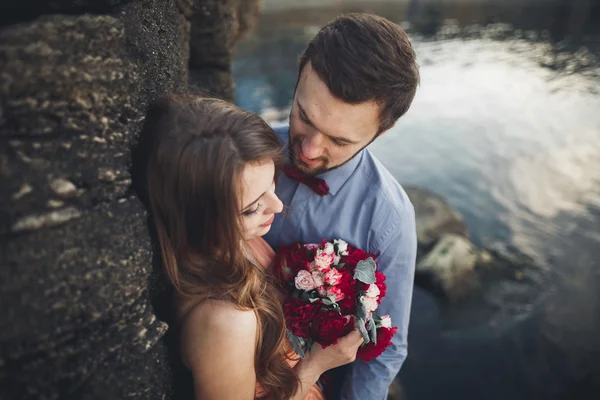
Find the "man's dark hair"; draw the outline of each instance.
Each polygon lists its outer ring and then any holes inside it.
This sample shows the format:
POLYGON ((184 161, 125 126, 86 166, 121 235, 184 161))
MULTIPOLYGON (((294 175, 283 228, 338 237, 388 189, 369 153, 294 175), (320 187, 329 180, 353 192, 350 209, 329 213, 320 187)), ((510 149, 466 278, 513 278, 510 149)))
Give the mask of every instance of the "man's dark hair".
POLYGON ((309 60, 313 69, 326 84, 332 95, 347 103, 356 104, 374 100, 381 107, 380 120, 380 128, 378 134, 388 129, 403 115, 407 112, 414 98, 419 81, 419 72, 415 53, 405 31, 396 24, 380 16, 361 13, 353 13, 338 17, 322 28, 310 42, 300 58, 299 66, 300 74, 309 60))

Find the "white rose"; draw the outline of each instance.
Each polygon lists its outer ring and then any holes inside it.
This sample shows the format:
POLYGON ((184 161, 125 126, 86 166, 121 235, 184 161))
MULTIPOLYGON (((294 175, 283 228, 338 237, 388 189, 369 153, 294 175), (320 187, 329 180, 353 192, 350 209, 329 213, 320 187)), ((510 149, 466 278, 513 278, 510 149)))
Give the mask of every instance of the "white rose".
POLYGON ((376 310, 378 306, 377 300, 366 296, 361 296, 360 300, 363 305, 364 305, 367 312, 371 311, 371 312, 376 310))
POLYGON ((320 272, 316 271, 315 271, 311 273, 316 286, 322 286, 324 283, 324 274, 320 272))
POLYGON ((381 326, 385 328, 391 328, 392 326, 391 317, 388 315, 390 314, 387 314, 381 317, 381 326))
POLYGON ((305 270, 300 270, 295 278, 295 287, 300 290, 309 291, 315 289, 317 285, 316 285, 314 280, 310 272, 305 270))
POLYGON ((333 254, 334 250, 334 247, 332 243, 327 242, 324 247, 323 252, 327 254, 333 254))
POLYGON ((344 241, 340 239, 341 240, 334 240, 334 244, 337 244, 338 248, 338 254, 343 255, 348 255, 348 254, 347 250, 348 246, 347 242, 344 241))
POLYGON ((380 293, 380 291, 377 285, 375 284, 370 284, 368 289, 366 292, 366 296, 371 298, 376 299, 379 297, 380 293))

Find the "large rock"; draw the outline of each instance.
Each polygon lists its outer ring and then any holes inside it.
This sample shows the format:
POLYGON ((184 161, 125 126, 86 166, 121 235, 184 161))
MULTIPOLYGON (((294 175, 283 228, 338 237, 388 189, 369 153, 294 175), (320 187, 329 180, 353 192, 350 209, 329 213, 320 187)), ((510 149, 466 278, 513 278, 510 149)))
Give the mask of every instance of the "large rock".
POLYGON ((247 32, 253 28, 259 12, 261 3, 259 0, 229 0, 213 1, 193 0, 196 11, 191 18, 192 23, 190 57, 190 83, 211 94, 215 94, 226 99, 232 99, 234 95, 234 89, 231 71, 231 66, 235 45, 247 32))
POLYGON ((407 193, 414 206, 416 215, 417 234, 418 242, 420 248, 428 248, 433 244, 444 234, 450 233, 466 237, 468 236, 468 230, 462 216, 456 211, 440 196, 426 189, 414 187, 404 187, 407 193))
MULTIPOLYGON (((135 143, 149 102, 168 91, 180 90, 187 84, 192 23, 205 24, 193 28, 202 31, 206 55, 212 45, 219 49, 225 34, 230 49, 249 23, 240 13, 256 1, 202 0, 94 0, 26 1, 2 3, 0 11, 19 11, 16 24, 3 13, 0 35, 0 238, 1 242, 0 293, 0 399, 171 399, 173 371, 164 337, 168 325, 157 316, 157 306, 169 305, 167 294, 156 289, 164 286, 154 271, 152 248, 143 206, 133 194, 131 166, 131 145, 135 143), (203 7, 221 7, 225 13, 197 18, 203 7), (237 17, 238 22, 220 19, 224 14, 237 17), (43 15, 62 11, 65 15, 43 15)), ((228 67, 217 73, 211 70, 213 60, 195 52, 194 65, 205 73, 207 81, 228 72, 228 67)), ((231 94, 231 88, 224 85, 214 90, 224 98, 231 94)))
POLYGON ((479 252, 475 246, 467 239, 461 236, 450 234, 445 234, 439 240, 433 249, 418 262, 415 273, 428 275, 443 292, 446 296, 452 300, 457 300, 467 295, 476 283, 475 267, 479 258, 479 252))

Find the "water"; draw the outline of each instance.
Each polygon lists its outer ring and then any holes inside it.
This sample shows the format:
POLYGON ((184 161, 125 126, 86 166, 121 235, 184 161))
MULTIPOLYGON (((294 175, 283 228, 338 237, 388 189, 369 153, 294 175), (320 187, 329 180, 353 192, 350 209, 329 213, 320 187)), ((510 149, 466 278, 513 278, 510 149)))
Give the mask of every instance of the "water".
MULTIPOLYGON (((353 9, 376 12, 408 27, 421 67, 422 82, 409 113, 370 147, 400 182, 425 187, 445 197, 465 217, 475 243, 482 246, 495 241, 508 242, 531 256, 546 269, 547 284, 528 316, 493 329, 485 324, 449 330, 440 322, 439 305, 426 292, 416 289, 410 337, 410 357, 400 375, 409 399, 498 398, 507 399, 586 398, 592 387, 598 388, 599 363, 588 360, 591 355, 600 356, 600 283, 598 263, 600 252, 600 38, 597 31, 600 9, 598 2, 581 1, 569 3, 532 1, 523 3, 469 2, 426 2, 426 7, 416 2, 353 2, 353 9)), ((257 112, 272 108, 284 110, 290 105, 297 73, 296 60, 305 43, 340 7, 310 9, 266 14, 258 32, 240 45, 234 67, 238 105, 257 112)))

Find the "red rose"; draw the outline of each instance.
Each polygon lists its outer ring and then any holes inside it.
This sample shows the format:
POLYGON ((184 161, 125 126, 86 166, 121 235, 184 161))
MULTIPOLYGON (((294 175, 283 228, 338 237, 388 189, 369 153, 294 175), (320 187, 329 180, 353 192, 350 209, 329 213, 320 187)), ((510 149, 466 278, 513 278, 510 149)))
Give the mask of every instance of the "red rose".
POLYGON ((372 257, 375 261, 376 259, 375 255, 365 252, 364 250, 348 246, 348 255, 344 256, 344 260, 350 263, 355 266, 359 261, 369 259, 367 258, 372 257))
POLYGON ((303 301, 297 298, 289 296, 285 300, 283 306, 287 327, 294 335, 305 338, 309 338, 309 330, 311 321, 322 305, 321 301, 317 301, 313 303, 303 301))
POLYGON ((344 267, 339 271, 342 275, 340 281, 337 287, 344 293, 345 297, 338 304, 340 305, 341 311, 343 315, 352 315, 356 313, 356 303, 357 291, 356 282, 353 278, 352 274, 344 267))
POLYGON ((387 347, 391 345, 391 341, 392 337, 396 334, 398 328, 394 327, 390 328, 381 327, 377 329, 377 345, 372 342, 359 348, 357 355, 357 358, 367 362, 377 357, 382 354, 387 347))
POLYGON ((352 318, 345 318, 336 311, 326 310, 324 309, 315 315, 312 322, 311 331, 311 337, 325 348, 330 345, 337 343, 337 339, 347 334, 352 331, 354 322, 352 318))
POLYGON ((379 289, 380 293, 378 300, 378 303, 381 303, 381 301, 386 294, 386 284, 384 283, 386 279, 386 276, 382 273, 378 271, 375 272, 376 276, 376 281, 375 283, 379 289))

